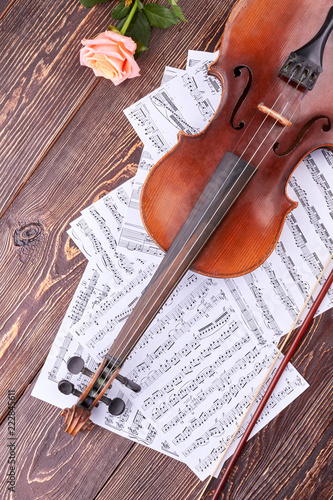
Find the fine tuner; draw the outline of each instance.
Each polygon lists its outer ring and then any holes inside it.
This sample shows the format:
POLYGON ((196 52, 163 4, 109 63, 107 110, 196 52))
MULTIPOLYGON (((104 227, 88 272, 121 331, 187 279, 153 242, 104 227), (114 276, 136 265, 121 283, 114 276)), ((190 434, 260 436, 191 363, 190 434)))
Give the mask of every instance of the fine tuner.
MULTIPOLYGON (((81 373, 91 378, 94 378, 95 373, 89 369, 85 367, 83 359, 79 356, 72 356, 67 363, 67 368, 70 373, 76 375, 81 373)), ((100 399, 103 403, 107 405, 109 413, 115 416, 122 414, 125 409, 125 402, 120 398, 111 399, 103 395, 100 399)), ((72 394, 80 398, 83 393, 76 389, 70 381, 63 379, 58 384, 58 388, 61 393, 67 395, 72 394)), ((141 388, 138 384, 119 374, 115 378, 126 387, 135 392, 139 392, 141 388)), ((89 406, 92 402, 87 396, 86 401, 89 406)))

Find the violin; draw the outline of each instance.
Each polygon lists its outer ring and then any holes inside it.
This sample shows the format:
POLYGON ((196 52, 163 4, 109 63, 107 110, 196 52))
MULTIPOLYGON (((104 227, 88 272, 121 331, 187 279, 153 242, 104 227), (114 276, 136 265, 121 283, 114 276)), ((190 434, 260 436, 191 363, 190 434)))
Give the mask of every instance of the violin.
POLYGON ((333 149, 333 63, 333 37, 329 37, 333 27, 333 5, 326 0, 263 1, 257 0, 241 0, 234 8, 226 25, 218 58, 208 71, 222 82, 223 93, 218 110, 205 130, 192 136, 180 133, 177 145, 153 167, 143 187, 141 198, 141 214, 145 227, 152 238, 166 253, 150 282, 95 373, 85 369, 82 358, 76 357, 69 359, 68 368, 71 373, 83 372, 92 378, 82 394, 65 379, 58 384, 62 393, 78 395, 77 404, 62 411, 70 435, 92 428, 91 413, 101 400, 113 415, 121 414, 125 406, 121 398, 110 399, 106 395, 115 377, 132 391, 140 391, 140 386, 120 374, 121 367, 160 309, 188 269, 210 276, 226 278, 244 275, 259 267, 274 250, 289 212, 298 205, 285 193, 288 180, 301 160, 312 151, 319 148, 333 149))

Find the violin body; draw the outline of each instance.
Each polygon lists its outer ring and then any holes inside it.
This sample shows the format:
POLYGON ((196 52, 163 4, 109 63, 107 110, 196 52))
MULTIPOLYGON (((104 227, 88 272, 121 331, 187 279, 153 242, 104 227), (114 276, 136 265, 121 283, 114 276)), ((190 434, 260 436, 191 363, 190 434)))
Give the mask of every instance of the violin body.
POLYGON ((197 272, 217 277, 234 277, 250 272, 262 264, 272 252, 278 240, 288 213, 298 205, 286 195, 286 186, 292 173, 302 159, 310 152, 321 147, 333 148, 333 37, 328 37, 323 58, 323 69, 313 89, 307 91, 279 74, 290 53, 306 44, 320 29, 331 6, 327 0, 302 0, 273 2, 245 0, 236 5, 227 23, 217 61, 211 65, 209 72, 221 81, 223 90, 220 106, 209 125, 199 134, 191 136, 181 132, 176 146, 153 167, 143 187, 141 199, 141 215, 148 233, 164 251, 168 250, 221 160, 228 151, 254 165, 257 171, 191 266, 197 272), (257 109, 261 102, 286 119, 287 126, 257 109))

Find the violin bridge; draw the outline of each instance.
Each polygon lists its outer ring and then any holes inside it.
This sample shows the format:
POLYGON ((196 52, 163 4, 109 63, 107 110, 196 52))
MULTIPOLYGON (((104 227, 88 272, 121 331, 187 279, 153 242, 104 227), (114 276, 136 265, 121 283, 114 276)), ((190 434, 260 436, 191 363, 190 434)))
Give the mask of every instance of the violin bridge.
POLYGON ((266 106, 262 103, 261 102, 258 106, 259 111, 260 111, 270 116, 276 120, 284 126, 289 127, 293 124, 291 122, 276 111, 266 106))

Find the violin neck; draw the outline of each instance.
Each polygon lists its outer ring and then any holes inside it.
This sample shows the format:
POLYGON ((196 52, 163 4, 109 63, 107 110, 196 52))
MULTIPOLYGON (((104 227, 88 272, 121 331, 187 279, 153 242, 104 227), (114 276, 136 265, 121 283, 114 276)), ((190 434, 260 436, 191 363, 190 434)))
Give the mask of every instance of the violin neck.
POLYGON ((205 188, 152 278, 150 283, 141 296, 128 319, 109 350, 106 357, 113 360, 118 368, 122 365, 151 323, 165 302, 177 285, 208 240, 252 177, 256 171, 255 167, 228 151, 224 156, 205 188))

